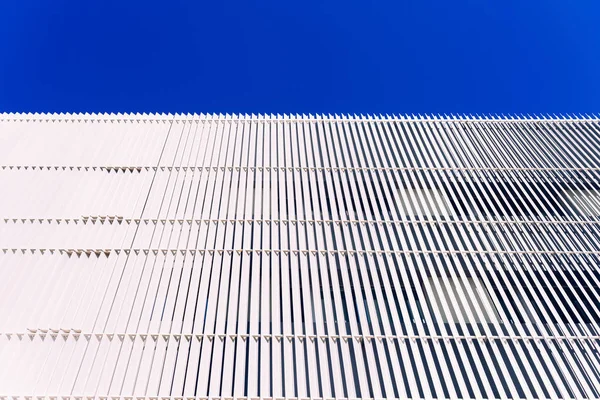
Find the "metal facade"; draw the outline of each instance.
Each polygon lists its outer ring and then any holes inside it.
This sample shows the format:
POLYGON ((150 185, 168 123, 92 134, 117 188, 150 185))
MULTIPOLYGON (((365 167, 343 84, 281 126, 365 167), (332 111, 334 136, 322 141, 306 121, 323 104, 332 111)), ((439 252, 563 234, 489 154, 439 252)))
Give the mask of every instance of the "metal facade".
POLYGON ((600 254, 599 121, 595 118, 402 117, 197 115, 104 115, 0 114, 0 397, 111 398, 339 399, 346 398, 598 398, 600 394, 600 254))

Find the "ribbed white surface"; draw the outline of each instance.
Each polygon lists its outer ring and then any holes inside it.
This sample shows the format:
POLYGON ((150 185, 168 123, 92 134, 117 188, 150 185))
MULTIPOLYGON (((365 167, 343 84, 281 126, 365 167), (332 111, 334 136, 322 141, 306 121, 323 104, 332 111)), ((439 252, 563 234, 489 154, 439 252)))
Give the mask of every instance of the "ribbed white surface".
POLYGON ((0 115, 0 397, 177 397, 270 399, 401 398, 600 398, 600 219, 600 125, 596 117, 560 118, 183 115, 0 115))

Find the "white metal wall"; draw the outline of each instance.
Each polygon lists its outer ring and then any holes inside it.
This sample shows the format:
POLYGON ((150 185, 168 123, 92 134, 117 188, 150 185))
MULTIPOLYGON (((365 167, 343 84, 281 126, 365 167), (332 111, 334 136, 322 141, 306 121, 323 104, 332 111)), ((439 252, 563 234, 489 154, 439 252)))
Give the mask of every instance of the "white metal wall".
POLYGON ((600 124, 596 118, 394 117, 331 116, 0 114, 0 398, 26 397, 86 398, 90 397, 272 399, 409 398, 600 398, 600 270, 600 181, 600 124))

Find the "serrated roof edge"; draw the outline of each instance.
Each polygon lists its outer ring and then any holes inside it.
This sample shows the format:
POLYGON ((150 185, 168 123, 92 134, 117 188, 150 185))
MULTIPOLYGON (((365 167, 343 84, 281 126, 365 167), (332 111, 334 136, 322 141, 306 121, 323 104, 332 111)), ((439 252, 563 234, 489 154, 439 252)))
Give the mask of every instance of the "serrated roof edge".
POLYGON ((336 121, 352 121, 361 120, 376 121, 380 120, 391 121, 409 121, 413 120, 424 121, 450 120, 455 121, 526 121, 530 120, 543 121, 565 120, 572 121, 591 120, 596 121, 600 119, 600 114, 511 114, 507 115, 491 114, 392 114, 333 114, 235 114, 219 114, 189 113, 185 114, 145 113, 6 113, 0 113, 0 121, 74 121, 83 122, 91 120, 96 121, 128 121, 135 122, 152 120, 153 121, 186 121, 211 120, 274 121, 311 121, 315 120, 336 121))

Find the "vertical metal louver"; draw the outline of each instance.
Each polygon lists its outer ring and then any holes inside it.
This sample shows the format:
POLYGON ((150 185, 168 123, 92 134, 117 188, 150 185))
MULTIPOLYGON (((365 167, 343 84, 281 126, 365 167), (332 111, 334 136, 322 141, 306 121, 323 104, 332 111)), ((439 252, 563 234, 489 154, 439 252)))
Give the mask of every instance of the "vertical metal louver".
POLYGON ((442 217, 452 215, 452 211, 445 198, 445 194, 441 191, 436 189, 426 189, 404 188, 399 191, 401 206, 401 215, 417 217, 442 217))
POLYGON ((225 399, 600 398, 600 196, 600 125, 597 118, 493 118, 219 115, 0 114, 0 373, 0 399, 26 398, 225 399))

